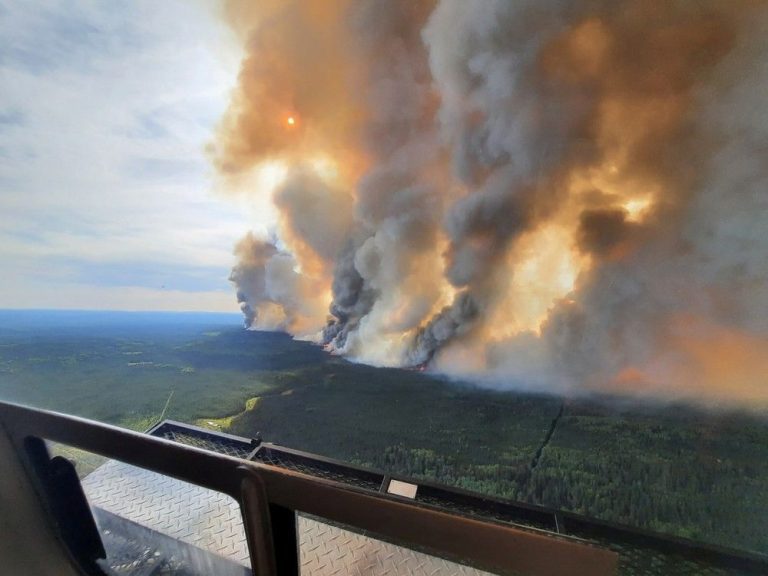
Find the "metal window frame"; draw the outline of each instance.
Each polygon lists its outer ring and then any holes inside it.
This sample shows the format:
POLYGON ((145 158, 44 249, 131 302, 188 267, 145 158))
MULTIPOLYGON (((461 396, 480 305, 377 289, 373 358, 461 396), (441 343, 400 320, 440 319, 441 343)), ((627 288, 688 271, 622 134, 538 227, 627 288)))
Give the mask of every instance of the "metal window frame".
POLYGON ((498 574, 523 574, 533 576, 603 576, 617 573, 618 554, 570 537, 552 536, 511 526, 448 513, 401 499, 297 472, 212 452, 160 438, 73 416, 0 402, 0 424, 5 429, 31 477, 35 474, 26 447, 33 438, 55 441, 163 474, 229 495, 240 504, 254 575, 299 575, 295 512, 302 512, 373 533, 408 547, 415 547, 498 574))

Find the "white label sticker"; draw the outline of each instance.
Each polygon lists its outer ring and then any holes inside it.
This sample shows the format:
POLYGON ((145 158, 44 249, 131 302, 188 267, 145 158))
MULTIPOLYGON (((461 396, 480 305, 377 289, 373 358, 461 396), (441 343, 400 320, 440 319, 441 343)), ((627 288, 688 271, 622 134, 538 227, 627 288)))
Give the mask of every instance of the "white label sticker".
POLYGON ((387 491, 388 493, 409 498, 414 499, 417 493, 418 485, 392 479, 390 482, 387 491))

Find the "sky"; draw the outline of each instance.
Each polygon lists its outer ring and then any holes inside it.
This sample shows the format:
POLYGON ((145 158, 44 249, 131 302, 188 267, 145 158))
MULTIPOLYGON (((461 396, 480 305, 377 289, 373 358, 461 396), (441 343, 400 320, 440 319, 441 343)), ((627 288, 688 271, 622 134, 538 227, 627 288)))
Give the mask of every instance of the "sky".
POLYGON ((0 0, 0 308, 238 311, 238 306, 228 276, 234 260, 232 247, 249 227, 249 213, 236 200, 214 191, 213 171, 205 152, 236 80, 240 55, 235 41, 217 14, 214 2, 178 0, 115 2, 36 0, 0 0))

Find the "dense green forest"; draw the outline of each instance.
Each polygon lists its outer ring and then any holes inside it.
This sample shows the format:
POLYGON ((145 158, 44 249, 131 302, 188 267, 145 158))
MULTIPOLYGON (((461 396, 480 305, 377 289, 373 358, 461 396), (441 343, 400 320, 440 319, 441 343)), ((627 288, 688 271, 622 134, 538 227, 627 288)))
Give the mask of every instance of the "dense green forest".
POLYGON ((77 414, 136 429, 145 429, 156 421, 173 391, 166 417, 250 436, 260 433, 268 441, 404 475, 414 476, 499 496, 579 512, 608 520, 768 554, 768 424, 765 419, 748 413, 707 411, 679 405, 643 405, 605 398, 564 399, 550 396, 485 390, 412 371, 377 368, 351 363, 324 353, 319 347, 278 334, 243 331, 234 317, 171 315, 97 315, 28 317, 20 313, 0 312, 0 398, 77 414))
POLYGON ((423 478, 497 496, 578 512, 625 524, 729 546, 768 553, 768 424, 748 414, 704 412, 681 406, 628 406, 606 399, 567 401, 551 397, 483 391, 439 381, 424 381, 420 374, 383 369, 367 375, 367 366, 344 367, 360 377, 349 381, 333 365, 313 369, 315 384, 293 390, 292 394, 266 397, 253 408, 232 420, 231 431, 248 436, 258 431, 272 441, 391 472, 423 478), (556 418, 553 434, 537 459, 537 452, 556 418))

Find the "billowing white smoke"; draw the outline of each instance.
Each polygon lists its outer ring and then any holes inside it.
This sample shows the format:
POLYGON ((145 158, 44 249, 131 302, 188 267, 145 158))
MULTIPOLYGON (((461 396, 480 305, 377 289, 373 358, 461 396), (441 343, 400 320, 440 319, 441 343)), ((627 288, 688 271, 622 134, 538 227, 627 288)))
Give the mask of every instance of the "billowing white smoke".
POLYGON ((368 362, 410 366, 423 364, 493 384, 552 390, 604 390, 765 404, 768 394, 768 214, 768 118, 761 105, 768 88, 768 60, 764 57, 768 10, 765 2, 673 1, 661 4, 630 0, 535 1, 341 2, 269 2, 261 12, 236 1, 228 5, 248 46, 239 87, 216 144, 213 158, 227 182, 272 161, 282 163, 288 176, 275 190, 254 189, 253 194, 271 194, 279 214, 272 241, 247 236, 237 248, 239 263, 231 273, 249 326, 284 329, 320 340, 334 350, 368 362))

